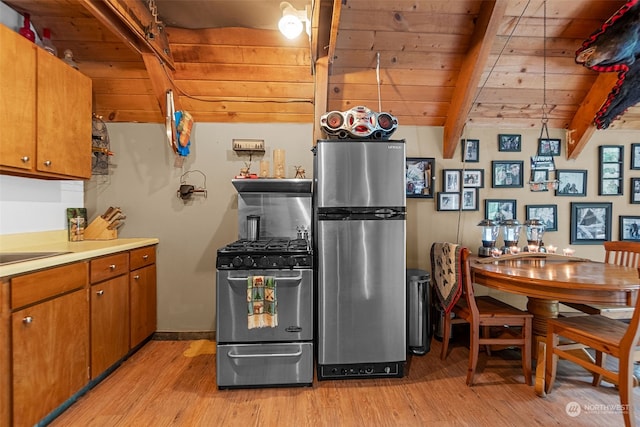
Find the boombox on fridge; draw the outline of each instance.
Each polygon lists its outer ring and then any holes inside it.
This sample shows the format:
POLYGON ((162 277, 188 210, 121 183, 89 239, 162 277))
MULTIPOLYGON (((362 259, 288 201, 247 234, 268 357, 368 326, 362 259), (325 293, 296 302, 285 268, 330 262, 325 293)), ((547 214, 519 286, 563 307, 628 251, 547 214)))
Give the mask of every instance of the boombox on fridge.
POLYGON ((377 113, 364 106, 357 106, 349 110, 343 112, 337 111, 328 112, 321 116, 320 121, 320 125, 329 138, 341 138, 339 139, 352 138, 388 139, 398 126, 398 122, 396 118, 390 114, 383 112, 377 113))

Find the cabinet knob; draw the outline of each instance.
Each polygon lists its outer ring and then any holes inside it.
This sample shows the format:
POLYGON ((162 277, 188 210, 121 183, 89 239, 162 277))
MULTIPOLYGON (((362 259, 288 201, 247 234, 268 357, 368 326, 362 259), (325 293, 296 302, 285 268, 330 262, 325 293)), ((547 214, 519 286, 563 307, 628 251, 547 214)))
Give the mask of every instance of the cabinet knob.
POLYGON ((149 256, 145 254, 142 258, 144 259, 142 260, 147 260, 149 256))
POLYGON ((44 160, 44 164, 45 166, 49 166, 53 163, 49 160, 45 161, 44 160))
POLYGON ((139 280, 140 276, 141 275, 136 275, 133 277, 135 280, 139 280))
POLYGON ((33 322, 33 318, 31 316, 27 316, 23 318, 23 323, 26 324, 31 324, 33 322))
POLYGON ((104 294, 104 290, 100 290, 95 293, 99 296, 102 296, 104 294))
POLYGON ((115 270, 116 269, 116 265, 114 264, 113 264, 108 267, 112 270, 115 270))
POLYGON ((25 163, 29 162, 30 158, 31 157, 25 156, 21 158, 21 160, 24 164, 25 163))

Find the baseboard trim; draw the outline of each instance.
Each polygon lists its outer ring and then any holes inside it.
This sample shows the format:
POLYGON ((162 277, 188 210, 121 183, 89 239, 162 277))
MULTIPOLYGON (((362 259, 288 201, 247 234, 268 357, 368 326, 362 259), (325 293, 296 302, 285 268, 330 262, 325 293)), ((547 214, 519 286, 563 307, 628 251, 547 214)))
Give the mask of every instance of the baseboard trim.
POLYGON ((215 331, 190 331, 186 332, 155 332, 152 337, 152 340, 177 341, 185 340, 187 341, 192 340, 196 340, 205 339, 215 341, 215 331))

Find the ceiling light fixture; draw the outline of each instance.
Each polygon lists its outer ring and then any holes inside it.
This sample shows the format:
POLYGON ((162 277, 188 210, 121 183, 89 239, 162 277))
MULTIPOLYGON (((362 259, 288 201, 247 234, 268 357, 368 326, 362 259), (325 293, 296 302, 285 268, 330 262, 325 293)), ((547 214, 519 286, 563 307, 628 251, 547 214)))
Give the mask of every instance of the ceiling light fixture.
POLYGON ((289 39, 294 39, 300 35, 305 26, 307 34, 310 34, 310 23, 307 14, 307 7, 302 11, 297 10, 288 2, 281 2, 280 6, 282 13, 282 17, 278 23, 278 28, 283 35, 289 39))

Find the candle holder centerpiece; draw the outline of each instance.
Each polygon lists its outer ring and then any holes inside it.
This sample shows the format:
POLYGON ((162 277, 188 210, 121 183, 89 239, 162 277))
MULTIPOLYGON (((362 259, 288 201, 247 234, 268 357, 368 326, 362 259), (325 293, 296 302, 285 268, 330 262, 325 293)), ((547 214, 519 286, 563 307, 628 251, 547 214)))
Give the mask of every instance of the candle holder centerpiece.
POLYGON ((500 223, 490 219, 484 219, 477 225, 482 227, 482 246, 478 250, 478 255, 481 257, 488 257, 493 256, 496 252, 500 255, 500 250, 496 248, 496 241, 499 233, 500 227, 499 229, 500 223))

